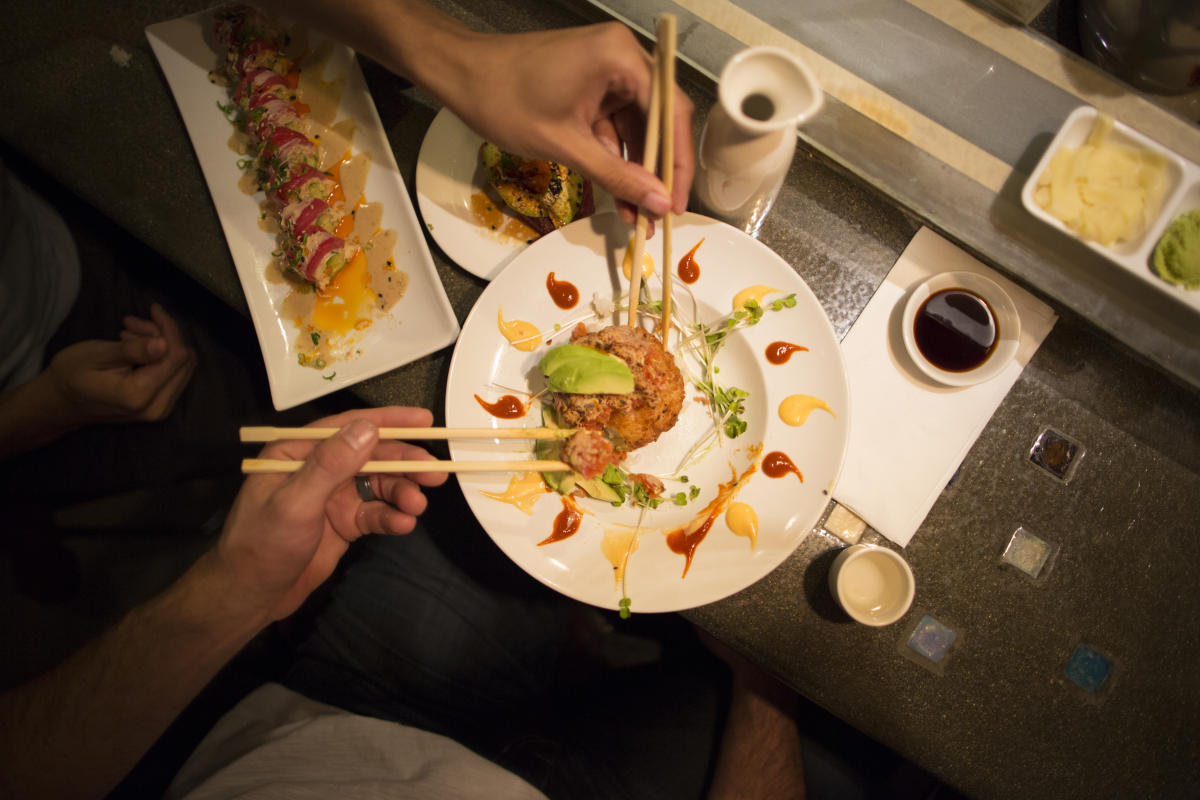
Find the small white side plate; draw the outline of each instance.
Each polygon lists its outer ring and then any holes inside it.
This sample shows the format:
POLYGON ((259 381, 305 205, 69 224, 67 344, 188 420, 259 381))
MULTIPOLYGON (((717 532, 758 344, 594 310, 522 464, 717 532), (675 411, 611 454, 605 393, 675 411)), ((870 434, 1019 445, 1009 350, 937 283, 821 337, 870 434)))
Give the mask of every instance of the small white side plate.
MULTIPOLYGON (((492 231, 476 221, 471 206, 472 195, 485 190, 485 176, 479 160, 479 149, 484 140, 448 109, 442 108, 428 128, 422 143, 415 176, 418 207, 429 234, 448 257, 468 272, 488 280, 493 279, 514 258, 529 247, 528 242, 492 231)), ((616 209, 612 197, 600 187, 592 185, 596 214, 616 209)))

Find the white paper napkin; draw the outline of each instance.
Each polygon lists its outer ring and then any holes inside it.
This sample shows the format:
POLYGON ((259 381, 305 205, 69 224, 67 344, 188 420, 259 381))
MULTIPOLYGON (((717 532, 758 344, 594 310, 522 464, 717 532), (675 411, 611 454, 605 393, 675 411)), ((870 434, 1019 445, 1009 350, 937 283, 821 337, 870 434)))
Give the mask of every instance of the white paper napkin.
POLYGON ((923 227, 913 238, 842 342, 850 391, 850 431, 846 461, 833 496, 894 543, 905 547, 996 409, 1058 318, 1048 306, 932 231, 923 227), (1000 285, 1016 304, 1021 321, 1020 343, 1015 358, 994 378, 970 387, 942 387, 922 375, 912 363, 901 338, 899 320, 904 301, 911 290, 933 274, 950 271, 976 271, 1000 285))

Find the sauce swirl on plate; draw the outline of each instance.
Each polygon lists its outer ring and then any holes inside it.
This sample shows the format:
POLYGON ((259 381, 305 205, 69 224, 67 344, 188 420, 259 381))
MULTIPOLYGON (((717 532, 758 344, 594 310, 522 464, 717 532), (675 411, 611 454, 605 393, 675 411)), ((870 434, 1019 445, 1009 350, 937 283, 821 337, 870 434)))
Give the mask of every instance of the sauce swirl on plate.
POLYGON ((527 406, 516 396, 507 394, 490 403, 484 400, 478 394, 474 396, 478 403, 491 415, 501 419, 516 419, 524 416, 528 410, 527 406))
POLYGON ((557 516, 550 536, 537 544, 541 546, 566 539, 578 532, 582 519, 582 511, 572 495, 565 495, 561 497, 563 509, 557 516))
POLYGON ((683 282, 689 284, 695 283, 700 278, 700 267, 698 263, 695 259, 695 255, 699 247, 704 241, 703 237, 689 252, 682 257, 677 266, 677 273, 683 282))
POLYGON ((786 454, 780 451, 774 451, 767 454, 763 459, 762 470, 769 478, 780 478, 793 473, 803 482, 803 476, 801 472, 786 454))
POLYGON ((576 306, 579 300, 579 292, 577 287, 569 282, 556 280, 555 274, 552 270, 547 276, 546 285, 547 290, 555 304, 561 309, 570 309, 576 306))
POLYGON ((775 341, 768 345, 765 352, 767 361, 775 365, 781 365, 789 361, 794 352, 809 351, 807 347, 784 341, 775 341))

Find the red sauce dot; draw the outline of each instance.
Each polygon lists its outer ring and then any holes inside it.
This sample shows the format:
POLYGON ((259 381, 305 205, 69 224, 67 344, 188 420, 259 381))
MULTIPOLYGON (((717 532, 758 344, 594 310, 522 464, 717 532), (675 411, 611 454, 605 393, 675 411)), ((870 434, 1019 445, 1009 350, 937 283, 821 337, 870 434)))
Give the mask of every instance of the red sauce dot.
POLYGON ((700 276, 700 267, 695 259, 695 255, 699 247, 704 241, 703 237, 679 262, 677 268, 677 274, 684 283, 691 284, 697 281, 700 276))
POLYGON ((780 365, 786 363, 794 352, 803 351, 808 351, 807 347, 790 343, 785 341, 775 341, 768 345, 766 349, 766 357, 769 362, 776 365, 780 365))
POLYGON ((490 414, 501 419, 516 419, 525 415, 528 410, 527 406, 518 398, 512 395, 504 395, 494 402, 489 403, 476 394, 474 396, 478 403, 490 414))
POLYGON ((762 472, 772 478, 780 478, 793 472, 803 483, 803 475, 787 455, 779 451, 768 453, 762 460, 762 472))
POLYGON ((569 282, 556 280, 554 271, 547 274, 546 287, 552 299, 558 307, 565 309, 573 308, 579 302, 579 292, 576 286, 569 282))
POLYGON ((563 509, 556 517, 551 535, 538 543, 538 547, 568 538, 578 532, 582 519, 582 515, 571 496, 562 496, 563 509))

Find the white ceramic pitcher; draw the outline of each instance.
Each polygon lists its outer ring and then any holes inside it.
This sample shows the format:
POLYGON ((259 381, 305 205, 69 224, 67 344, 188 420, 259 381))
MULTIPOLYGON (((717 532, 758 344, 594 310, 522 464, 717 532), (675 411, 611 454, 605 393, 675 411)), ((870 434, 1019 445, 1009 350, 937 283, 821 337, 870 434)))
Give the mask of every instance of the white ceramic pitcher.
POLYGON ((794 55, 780 47, 762 46, 749 48, 735 55, 723 68, 718 85, 718 102, 710 109, 701 138, 694 192, 704 211, 727 222, 753 236, 757 234, 780 189, 794 154, 797 128, 817 114, 823 106, 825 96, 810 69, 794 55))

